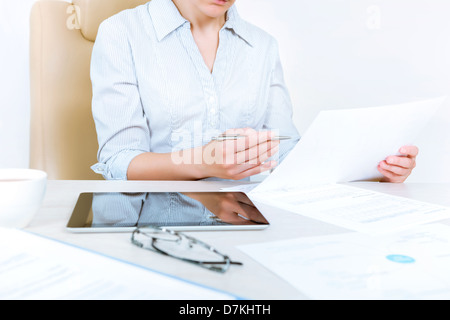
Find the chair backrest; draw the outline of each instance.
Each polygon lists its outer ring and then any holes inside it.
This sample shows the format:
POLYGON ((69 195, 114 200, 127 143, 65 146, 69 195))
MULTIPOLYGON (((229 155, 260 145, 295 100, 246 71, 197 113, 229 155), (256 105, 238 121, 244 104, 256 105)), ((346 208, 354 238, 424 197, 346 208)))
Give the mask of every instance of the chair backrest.
POLYGON ((92 172, 90 167, 97 162, 98 142, 91 110, 92 88, 90 77, 90 65, 92 50, 100 23, 118 12, 144 4, 150 0, 75 0, 71 3, 55 0, 51 1, 39 1, 34 4, 31 14, 30 47, 31 109, 30 168, 47 171, 49 179, 62 180, 94 180, 103 178, 92 172))

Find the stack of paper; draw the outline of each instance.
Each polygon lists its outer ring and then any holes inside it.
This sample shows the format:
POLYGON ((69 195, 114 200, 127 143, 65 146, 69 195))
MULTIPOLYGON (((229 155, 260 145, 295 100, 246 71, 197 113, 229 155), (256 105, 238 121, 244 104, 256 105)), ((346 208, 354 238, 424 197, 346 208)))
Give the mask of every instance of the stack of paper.
POLYGON ((450 218, 450 208, 347 186, 337 183, 378 179, 382 176, 377 170, 378 163, 390 155, 398 154, 398 149, 405 145, 412 145, 443 102, 445 97, 431 100, 392 106, 358 109, 326 111, 322 112, 296 146, 276 170, 260 184, 227 189, 227 191, 238 190, 246 193, 255 203, 262 202, 299 214, 356 231, 373 234, 388 233, 416 225, 450 218))
POLYGON ((378 163, 390 155, 395 155, 401 146, 412 145, 444 100, 444 98, 422 102, 376 108, 335 111, 328 111, 321 113, 301 141, 280 166, 261 184, 249 186, 242 190, 256 203, 262 202, 302 215, 346 228, 357 232, 328 236, 296 239, 277 242, 240 246, 240 249, 313 299, 450 299, 450 226, 427 223, 450 218, 449 208, 348 186, 339 183, 364 180, 375 180, 381 178, 376 168, 378 163))
POLYGON ((276 192, 266 196, 254 195, 250 198, 255 202, 259 201, 292 212, 351 230, 374 235, 396 232, 421 224, 433 222, 450 218, 450 208, 367 190, 346 185, 333 184, 317 185, 300 187, 292 191, 276 192))

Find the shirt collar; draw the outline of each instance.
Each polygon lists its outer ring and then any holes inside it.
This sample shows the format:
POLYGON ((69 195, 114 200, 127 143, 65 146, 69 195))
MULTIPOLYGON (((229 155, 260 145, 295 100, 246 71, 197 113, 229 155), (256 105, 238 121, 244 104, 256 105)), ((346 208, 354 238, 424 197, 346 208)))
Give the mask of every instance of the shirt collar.
POLYGON ((234 5, 228 10, 227 15, 227 20, 224 26, 224 28, 233 30, 236 35, 237 35, 251 46, 252 46, 252 38, 247 23, 243 20, 240 17, 237 10, 236 5, 234 5))
MULTIPOLYGON (((171 33, 183 25, 189 23, 180 13, 172 0, 151 0, 148 5, 148 9, 151 16, 158 40, 161 41, 171 33)), ((250 32, 247 25, 240 17, 234 4, 227 12, 227 20, 223 28, 226 29, 231 30, 238 36, 250 45, 252 45, 252 41, 250 32)))
POLYGON ((148 5, 148 9, 151 16, 158 40, 159 41, 163 40, 164 38, 178 28, 186 23, 189 23, 179 12, 177 8, 174 3, 170 0, 151 0, 148 5))

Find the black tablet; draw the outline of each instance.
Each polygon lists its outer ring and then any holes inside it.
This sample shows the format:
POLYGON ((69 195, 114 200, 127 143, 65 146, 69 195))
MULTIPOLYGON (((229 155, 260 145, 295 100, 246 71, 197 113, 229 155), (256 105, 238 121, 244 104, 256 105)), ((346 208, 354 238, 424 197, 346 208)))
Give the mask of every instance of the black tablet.
POLYGON ((184 192, 118 193, 81 193, 67 225, 67 230, 74 232, 133 232, 137 227, 152 226, 162 227, 178 231, 245 230, 260 230, 268 227, 269 223, 266 219, 245 194, 240 192, 184 192))

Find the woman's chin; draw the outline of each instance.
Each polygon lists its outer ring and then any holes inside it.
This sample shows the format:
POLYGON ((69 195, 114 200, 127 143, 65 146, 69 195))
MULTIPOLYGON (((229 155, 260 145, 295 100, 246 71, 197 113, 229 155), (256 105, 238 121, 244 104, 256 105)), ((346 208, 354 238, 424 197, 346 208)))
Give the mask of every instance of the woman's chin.
POLYGON ((204 14, 212 18, 217 18, 223 16, 230 8, 233 5, 234 1, 214 0, 212 0, 208 5, 204 7, 204 14))

